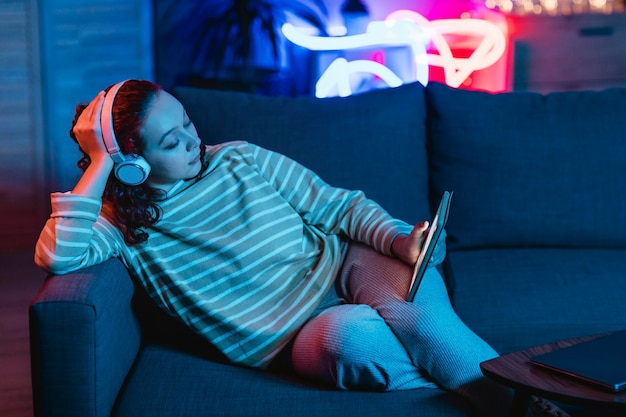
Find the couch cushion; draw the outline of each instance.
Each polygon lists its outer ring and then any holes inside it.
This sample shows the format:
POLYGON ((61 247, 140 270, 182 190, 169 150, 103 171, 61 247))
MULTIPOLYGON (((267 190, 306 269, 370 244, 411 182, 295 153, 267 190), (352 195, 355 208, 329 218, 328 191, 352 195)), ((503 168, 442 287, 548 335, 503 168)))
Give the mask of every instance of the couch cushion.
POLYGON ((309 167, 330 184, 350 189, 359 189, 378 202, 393 215, 411 223, 428 217, 427 190, 427 165, 425 151, 425 116, 424 89, 418 82, 391 89, 379 90, 343 98, 318 99, 313 97, 270 97, 185 87, 176 89, 175 94, 186 108, 202 139, 209 144, 235 140, 245 140, 282 153, 309 167))
POLYGON ((448 226, 449 248, 467 248, 505 246, 626 247, 626 122, 626 89, 615 89, 598 92, 565 92, 546 95, 516 92, 496 94, 454 89, 432 82, 427 89, 429 152, 432 186, 437 196, 445 189, 455 190, 448 226))
POLYGON ((422 389, 384 393, 342 391, 316 386, 275 374, 213 362, 197 355, 162 345, 148 344, 141 352, 120 396, 113 417, 233 416, 312 417, 326 416, 359 417, 391 415, 395 417, 423 415, 433 417, 469 416, 467 404, 458 397, 437 389, 422 389))
POLYGON ((624 284, 626 273, 626 250, 540 249, 501 249, 497 250, 474 250, 450 252, 445 265, 449 291, 456 311, 465 323, 499 352, 504 353, 554 341, 626 328, 626 288, 624 284))

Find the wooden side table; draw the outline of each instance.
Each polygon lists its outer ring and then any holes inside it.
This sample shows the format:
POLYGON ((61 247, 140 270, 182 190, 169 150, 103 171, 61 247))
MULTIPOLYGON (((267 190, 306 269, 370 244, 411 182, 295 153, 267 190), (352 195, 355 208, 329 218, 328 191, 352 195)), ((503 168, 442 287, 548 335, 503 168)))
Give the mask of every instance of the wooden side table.
POLYGON ((592 385, 542 368, 531 363, 529 359, 534 356, 545 353, 598 337, 598 335, 566 340, 535 347, 509 354, 481 363, 481 369, 484 375, 515 390, 515 394, 510 417, 524 417, 527 410, 530 396, 534 395, 551 400, 580 406, 609 411, 622 411, 626 416, 626 391, 615 393, 603 390, 592 385))

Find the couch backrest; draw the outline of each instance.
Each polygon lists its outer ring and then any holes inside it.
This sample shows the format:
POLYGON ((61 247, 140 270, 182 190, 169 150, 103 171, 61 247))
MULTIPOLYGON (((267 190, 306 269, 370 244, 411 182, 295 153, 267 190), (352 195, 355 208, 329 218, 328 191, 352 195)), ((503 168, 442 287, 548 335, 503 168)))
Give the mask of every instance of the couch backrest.
POLYGON ((429 214, 426 152, 425 147, 425 117, 424 88, 419 84, 409 84, 398 88, 373 91, 344 98, 319 99, 312 97, 270 97, 186 87, 176 89, 174 93, 186 108, 202 139, 209 144, 235 140, 245 140, 282 153, 310 168, 332 185, 346 188, 363 190, 367 196, 378 202, 393 215, 411 223, 427 218, 429 214))
POLYGON ((434 202, 445 189, 455 193, 448 225, 448 244, 451 249, 490 247, 626 247, 626 126, 622 120, 626 112, 626 89, 614 89, 598 92, 564 92, 545 95, 525 92, 491 93, 454 89, 438 83, 430 83, 426 89, 417 83, 392 89, 379 90, 344 98, 270 97, 195 88, 179 88, 174 92, 184 105, 206 143, 246 140, 282 153, 312 169, 330 184, 352 189, 361 189, 395 216, 412 223, 430 217, 428 197, 434 202))
POLYGON ((431 185, 436 195, 446 188, 455 192, 447 229, 449 248, 504 247, 626 247, 626 89, 614 89, 598 92, 562 92, 545 95, 517 92, 495 94, 455 89, 432 82, 427 88, 429 155, 431 185))

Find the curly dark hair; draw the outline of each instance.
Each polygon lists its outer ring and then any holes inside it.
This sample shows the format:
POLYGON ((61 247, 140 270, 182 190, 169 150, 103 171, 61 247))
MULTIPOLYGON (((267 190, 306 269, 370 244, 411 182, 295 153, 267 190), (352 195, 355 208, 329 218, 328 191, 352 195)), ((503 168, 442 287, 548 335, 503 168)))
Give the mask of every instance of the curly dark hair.
MULTIPOLYGON (((145 242, 148 238, 148 233, 144 230, 156 223, 161 215, 161 210, 158 204, 159 200, 165 197, 164 192, 149 186, 144 183, 136 186, 121 183, 112 172, 108 178, 103 197, 103 208, 117 227, 122 231, 126 243, 130 245, 145 242)), ((141 137, 141 129, 144 125, 148 110, 161 90, 160 86, 146 80, 129 80, 124 83, 115 96, 112 118, 113 122, 113 128, 118 145, 123 154, 142 154, 143 148, 141 137)), ((73 129, 86 104, 79 104, 76 108, 75 116, 70 131, 70 136, 78 143, 73 129)), ((91 162, 90 157, 78 146, 83 155, 76 165, 84 172, 91 162)))

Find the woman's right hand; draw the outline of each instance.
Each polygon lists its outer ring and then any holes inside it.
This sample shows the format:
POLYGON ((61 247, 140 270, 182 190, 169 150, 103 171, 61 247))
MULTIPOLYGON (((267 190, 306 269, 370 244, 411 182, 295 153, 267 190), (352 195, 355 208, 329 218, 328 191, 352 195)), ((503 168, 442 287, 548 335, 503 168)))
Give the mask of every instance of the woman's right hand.
POLYGON ((72 192, 74 194, 83 195, 98 198, 102 197, 108 179, 114 166, 114 162, 106 148, 102 135, 100 120, 105 93, 101 91, 89 104, 80 115, 73 128, 73 132, 81 148, 89 157, 91 162, 74 188, 72 192))
POLYGON ((73 128, 73 132, 81 148, 89 157, 93 163, 98 163, 104 160, 111 159, 110 155, 106 148, 103 138, 100 120, 105 94, 102 90, 85 108, 77 120, 73 128))

